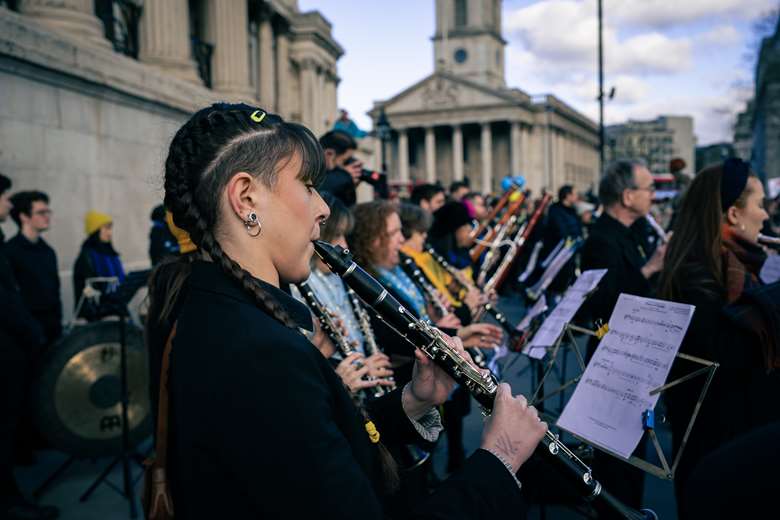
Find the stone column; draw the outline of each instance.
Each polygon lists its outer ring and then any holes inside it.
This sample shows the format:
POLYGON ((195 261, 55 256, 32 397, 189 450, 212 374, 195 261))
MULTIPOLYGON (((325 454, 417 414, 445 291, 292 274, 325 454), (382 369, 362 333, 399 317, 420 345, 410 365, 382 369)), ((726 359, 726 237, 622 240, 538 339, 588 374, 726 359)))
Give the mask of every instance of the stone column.
POLYGON ((189 18, 189 8, 187 0, 145 0, 139 30, 139 60, 186 80, 199 84, 203 82, 198 75, 195 63, 191 57, 191 50, 189 18))
POLYGON ((106 39, 102 22, 95 15, 94 0, 22 0, 19 6, 20 12, 35 19, 49 28, 57 32, 85 43, 89 43, 105 49, 112 49, 110 42, 106 39))
POLYGON ((458 181, 463 180, 464 175, 463 166, 463 142, 462 129, 460 125, 454 125, 453 128, 452 147, 453 151, 453 180, 458 181))
POLYGON ((481 149, 482 171, 482 182, 481 189, 483 193, 490 193, 493 189, 492 140, 492 136, 490 123, 483 123, 481 126, 481 149))
POLYGON ((526 150, 523 146, 521 137, 522 131, 520 123, 516 121, 511 122, 510 137, 510 175, 516 175, 518 174, 527 175, 522 166, 522 157, 526 150))
POLYGON ((434 183, 436 180, 436 152, 435 147, 436 145, 434 127, 427 127, 425 130, 425 150, 426 172, 426 179, 428 183, 434 183))
POLYGON ((276 85, 276 68, 274 60, 273 35, 273 30, 269 18, 265 18, 260 22, 259 29, 259 58, 260 68, 259 72, 260 102, 261 106, 270 111, 276 111, 275 87, 276 85))
POLYGON ((290 74, 289 57, 289 38, 286 32, 277 34, 276 57, 275 63, 276 65, 276 100, 277 110, 284 118, 289 117, 290 106, 289 105, 289 78, 290 74))
POLYGON ((233 100, 253 100, 256 94, 250 84, 249 75, 248 46, 248 25, 247 2, 242 0, 210 0, 208 4, 207 32, 208 38, 215 46, 212 58, 212 80, 213 90, 220 93, 233 100))
POLYGON ((409 182, 409 168, 408 157, 409 153, 407 129, 398 129, 398 151, 399 159, 398 164, 399 180, 402 182, 409 182))
POLYGON ((316 65, 312 59, 303 59, 300 64, 300 85, 301 107, 301 122, 311 129, 314 122, 314 107, 313 102, 316 77, 316 65))

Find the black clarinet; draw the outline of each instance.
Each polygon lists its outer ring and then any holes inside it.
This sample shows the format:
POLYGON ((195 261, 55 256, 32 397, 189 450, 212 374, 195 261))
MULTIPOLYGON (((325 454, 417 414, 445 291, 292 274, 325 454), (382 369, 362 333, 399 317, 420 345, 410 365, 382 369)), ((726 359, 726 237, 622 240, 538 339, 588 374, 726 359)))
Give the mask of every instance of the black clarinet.
MULTIPOLYGON (((433 301, 432 303, 440 312, 442 317, 451 312, 440 302, 438 293, 425 276, 412 258, 405 255, 401 255, 401 266, 404 271, 412 280, 424 294, 428 294, 433 301)), ((478 347, 466 348, 465 350, 471 355, 472 359, 478 367, 484 369, 488 368, 487 361, 483 352, 478 347)))
MULTIPOLYGON (((422 320, 418 319, 392 296, 380 283, 354 262, 348 250, 320 241, 314 241, 315 251, 325 264, 349 286, 370 306, 376 311, 377 315, 399 334, 413 345, 421 350, 457 382, 467 388, 480 405, 486 415, 491 414, 499 382, 491 373, 479 371, 445 341, 438 330, 422 320)), ((647 510, 637 511, 625 505, 605 490, 599 482, 593 478, 591 469, 559 439, 558 435, 548 430, 541 442, 542 446, 536 450, 540 455, 548 458, 575 482, 580 491, 588 500, 599 501, 630 520, 652 520, 657 518, 654 512, 647 510)))

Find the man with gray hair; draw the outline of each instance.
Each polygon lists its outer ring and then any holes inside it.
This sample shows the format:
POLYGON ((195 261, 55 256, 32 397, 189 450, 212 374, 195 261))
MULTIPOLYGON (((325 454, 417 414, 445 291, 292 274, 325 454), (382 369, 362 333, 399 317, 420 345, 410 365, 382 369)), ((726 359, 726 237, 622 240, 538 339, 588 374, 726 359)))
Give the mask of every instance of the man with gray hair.
MULTIPOLYGON (((604 207, 603 213, 594 224, 582 250, 581 261, 582 270, 607 268, 607 272, 593 295, 588 299, 583 307, 583 313, 591 320, 607 323, 621 293, 645 297, 652 295, 651 278, 662 269, 666 246, 661 243, 652 255, 647 254, 648 246, 644 236, 636 231, 634 224, 647 215, 651 207, 655 188, 653 178, 646 166, 642 162, 622 160, 609 165, 599 185, 599 197, 604 207)), ((644 472, 608 456, 598 456, 594 462, 594 470, 598 468, 602 484, 629 506, 639 508, 641 503, 644 479, 644 472)), ((589 347, 589 356, 594 352, 598 341, 592 341, 589 347)), ((604 511, 604 518, 609 518, 609 512, 604 511)))

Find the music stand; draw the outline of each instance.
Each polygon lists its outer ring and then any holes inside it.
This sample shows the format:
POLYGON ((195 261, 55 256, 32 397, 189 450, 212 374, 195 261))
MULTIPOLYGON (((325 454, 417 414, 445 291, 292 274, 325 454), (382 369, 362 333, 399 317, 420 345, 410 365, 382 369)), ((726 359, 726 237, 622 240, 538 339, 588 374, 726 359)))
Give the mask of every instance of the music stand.
MULTIPOLYGON (((633 455, 626 459, 610 450, 585 439, 571 432, 567 432, 579 440, 603 452, 618 458, 652 475, 665 480, 672 480, 680 461, 700 409, 719 364, 715 362, 678 352, 675 358, 701 365, 700 368, 651 390, 648 395, 654 396, 699 376, 705 376, 705 380, 696 403, 689 419, 681 444, 670 466, 654 430, 654 420, 647 421, 643 416, 645 434, 650 438, 661 465, 656 465, 643 458, 633 455)), ((585 364, 575 340, 573 332, 581 333, 602 338, 601 329, 596 332, 567 323, 564 331, 552 349, 551 357, 544 375, 528 404, 537 405, 542 411, 544 401, 564 391, 569 387, 579 382, 585 368, 585 364), (537 394, 544 391, 544 381, 548 376, 552 367, 556 362, 557 353, 562 345, 564 334, 569 337, 568 345, 576 353, 580 366, 581 371, 578 375, 562 384, 559 388, 537 399, 537 394)), ((558 420, 553 414, 545 414, 547 419, 558 420)))
POLYGON ((128 500, 131 518, 137 518, 137 511, 133 489, 137 479, 132 478, 130 464, 131 460, 142 466, 144 457, 139 454, 130 446, 129 439, 128 409, 129 401, 127 379, 127 362, 126 321, 129 316, 128 304, 137 291, 147 283, 151 270, 143 270, 129 273, 113 294, 114 298, 110 308, 111 314, 117 315, 120 335, 120 403, 122 423, 121 452, 115 457, 81 496, 79 500, 84 503, 102 482, 128 500), (123 469, 123 485, 122 490, 107 479, 108 475, 120 461, 123 469))

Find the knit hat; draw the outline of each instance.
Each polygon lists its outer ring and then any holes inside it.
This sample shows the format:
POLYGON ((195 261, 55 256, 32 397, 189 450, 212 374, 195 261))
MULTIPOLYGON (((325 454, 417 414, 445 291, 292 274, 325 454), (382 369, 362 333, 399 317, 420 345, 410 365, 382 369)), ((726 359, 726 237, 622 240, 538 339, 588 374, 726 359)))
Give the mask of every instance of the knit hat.
POLYGON ((169 229, 176 239, 179 245, 179 253, 183 255, 196 250, 197 246, 193 243, 189 234, 184 230, 180 228, 174 223, 172 214, 170 211, 166 211, 165 216, 165 220, 169 229))
POLYGON ((105 225, 114 222, 111 216, 107 214, 91 210, 86 213, 84 222, 85 226, 85 232, 88 237, 105 225))

